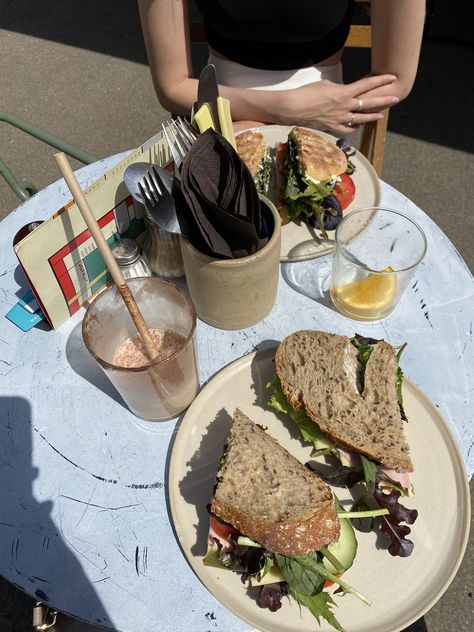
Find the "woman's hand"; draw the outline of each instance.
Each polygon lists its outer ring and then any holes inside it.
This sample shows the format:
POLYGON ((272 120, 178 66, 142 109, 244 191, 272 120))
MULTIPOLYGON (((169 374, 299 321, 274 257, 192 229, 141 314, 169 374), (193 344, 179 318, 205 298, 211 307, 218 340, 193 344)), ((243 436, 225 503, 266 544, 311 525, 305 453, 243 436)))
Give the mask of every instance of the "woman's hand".
POLYGON ((374 89, 392 84, 397 78, 393 75, 377 75, 364 78, 349 84, 338 84, 325 80, 312 83, 302 87, 286 91, 281 101, 280 123, 294 125, 296 124, 346 135, 351 133, 361 124, 372 121, 380 120, 384 116, 378 112, 384 108, 397 104, 400 99, 396 96, 378 96, 362 98, 364 94, 374 89))

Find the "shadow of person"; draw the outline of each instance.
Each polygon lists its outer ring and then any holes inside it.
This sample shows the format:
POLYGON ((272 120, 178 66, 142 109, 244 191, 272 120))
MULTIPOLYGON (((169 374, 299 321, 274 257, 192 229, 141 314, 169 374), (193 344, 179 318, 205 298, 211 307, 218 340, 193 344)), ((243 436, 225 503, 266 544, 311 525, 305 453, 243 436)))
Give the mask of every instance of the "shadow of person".
POLYGON ((0 507, 0 574, 12 584, 43 604, 78 618, 81 612, 89 622, 104 628, 115 629, 110 616, 104 607, 86 576, 64 533, 59 510, 59 490, 53 497, 43 474, 49 452, 41 449, 42 431, 34 426, 30 406, 26 399, 13 397, 0 397, 0 485, 2 496, 0 507), (33 432, 41 437, 38 449, 33 453, 33 432))

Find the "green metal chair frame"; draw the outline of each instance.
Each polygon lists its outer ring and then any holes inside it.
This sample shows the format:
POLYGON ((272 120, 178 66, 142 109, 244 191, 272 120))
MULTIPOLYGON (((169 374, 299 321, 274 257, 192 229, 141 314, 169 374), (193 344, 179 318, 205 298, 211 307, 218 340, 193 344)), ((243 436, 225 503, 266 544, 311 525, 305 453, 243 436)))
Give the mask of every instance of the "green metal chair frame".
MULTIPOLYGON (((50 133, 23 119, 8 112, 0 111, 0 120, 9 124, 17 128, 51 146, 65 153, 71 157, 86 165, 97 161, 96 158, 72 145, 55 135, 50 133)), ((30 183, 18 180, 3 160, 0 159, 0 174, 18 197, 23 201, 28 199, 37 192, 36 188, 30 183)))

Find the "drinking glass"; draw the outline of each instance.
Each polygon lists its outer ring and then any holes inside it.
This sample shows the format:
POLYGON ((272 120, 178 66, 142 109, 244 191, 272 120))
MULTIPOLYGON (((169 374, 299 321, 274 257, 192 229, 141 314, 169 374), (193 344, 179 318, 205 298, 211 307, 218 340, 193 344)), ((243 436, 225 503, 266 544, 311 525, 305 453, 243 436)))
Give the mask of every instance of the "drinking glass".
POLYGON ((198 376, 194 343, 196 316, 193 306, 185 294, 173 284, 156 278, 140 277, 126 280, 138 306, 151 333, 165 332, 162 344, 168 345, 169 355, 164 353, 152 362, 145 358, 138 366, 127 366, 127 362, 117 360, 117 351, 126 340, 137 336, 137 331, 132 319, 115 285, 110 286, 97 295, 86 311, 82 326, 83 339, 87 348, 119 392, 133 414, 146 420, 165 420, 176 416, 190 404, 198 391, 198 376))
POLYGON ((381 319, 387 316, 394 310, 417 267, 426 255, 427 243, 424 232, 413 220, 399 212, 389 208, 371 207, 351 212, 339 223, 335 235, 335 246, 333 256, 330 295, 335 308, 344 315, 354 319, 368 321, 381 319))

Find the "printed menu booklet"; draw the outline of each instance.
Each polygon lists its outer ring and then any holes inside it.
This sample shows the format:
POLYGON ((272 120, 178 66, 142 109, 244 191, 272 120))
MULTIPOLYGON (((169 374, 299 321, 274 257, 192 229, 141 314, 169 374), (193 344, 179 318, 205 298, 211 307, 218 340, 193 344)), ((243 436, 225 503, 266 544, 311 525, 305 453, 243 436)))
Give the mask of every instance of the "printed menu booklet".
MULTIPOLYGON (((87 301, 111 280, 103 260, 76 204, 72 200, 13 246, 33 292, 47 320, 54 329, 58 329, 87 301)), ((129 237, 141 241, 144 236, 145 227, 142 207, 134 202, 123 183, 123 175, 126 167, 135 162, 151 162, 166 167, 171 161, 168 146, 161 131, 130 154, 87 188, 84 193, 110 247, 121 237, 129 237)))

